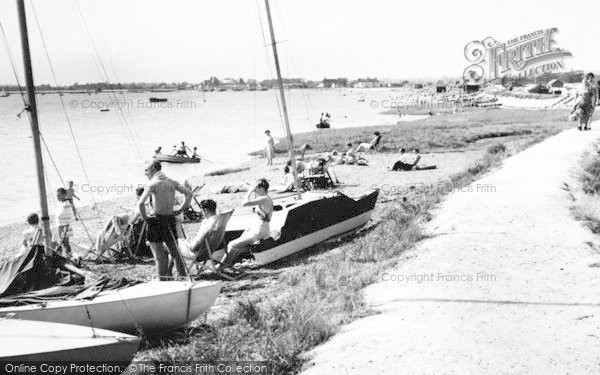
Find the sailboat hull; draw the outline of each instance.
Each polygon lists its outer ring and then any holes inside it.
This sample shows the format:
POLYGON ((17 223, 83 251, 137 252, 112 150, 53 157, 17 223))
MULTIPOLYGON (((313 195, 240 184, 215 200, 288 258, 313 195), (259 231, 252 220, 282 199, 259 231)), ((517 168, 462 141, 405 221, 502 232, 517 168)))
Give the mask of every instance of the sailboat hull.
POLYGON ((371 210, 357 216, 339 223, 314 232, 306 235, 298 239, 287 242, 268 250, 260 252, 254 252, 253 256, 257 265, 265 265, 271 263, 299 252, 326 240, 355 230, 366 224, 370 219, 373 211, 371 210))
MULTIPOLYGON (((275 209, 271 221, 271 232, 279 232, 279 239, 268 238, 251 247, 251 251, 257 265, 265 265, 294 254, 328 239, 356 230, 368 222, 371 217, 378 195, 377 190, 356 199, 350 198, 339 192, 316 195, 307 195, 300 201, 290 199, 274 200, 275 209)), ((244 229, 250 226, 255 214, 245 209, 240 209, 238 214, 233 216, 228 225, 226 236, 228 240, 238 237, 244 229)))
POLYGON ((13 319, 5 319, 0 322, 0 362, 21 362, 25 361, 48 362, 62 361, 75 362, 79 361, 96 362, 129 363, 137 350, 141 339, 134 336, 112 331, 72 325, 13 319))
POLYGON ((192 283, 185 281, 175 281, 163 282, 153 281, 118 290, 108 291, 100 294, 92 300, 77 300, 51 301, 42 305, 38 304, 13 307, 0 308, 0 317, 12 314, 21 319, 80 325, 113 330, 121 332, 137 332, 139 327, 144 332, 159 332, 181 327, 196 319, 213 305, 222 287, 222 282, 200 282, 192 283))

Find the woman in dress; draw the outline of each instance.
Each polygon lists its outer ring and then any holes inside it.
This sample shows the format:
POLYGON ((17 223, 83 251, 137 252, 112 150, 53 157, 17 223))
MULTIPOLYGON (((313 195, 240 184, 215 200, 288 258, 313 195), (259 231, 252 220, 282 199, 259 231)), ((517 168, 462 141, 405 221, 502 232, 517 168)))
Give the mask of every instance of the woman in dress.
POLYGON ((595 106, 598 100, 598 91, 594 79, 594 73, 589 73, 582 79, 582 85, 576 94, 575 99, 575 105, 573 111, 577 110, 579 117, 579 123, 578 130, 590 130, 590 127, 595 106))
POLYGON ((255 186, 248 192, 243 202, 243 207, 255 207, 255 214, 249 227, 242 233, 240 237, 229 242, 226 253, 222 259, 220 268, 226 268, 234 264, 241 254, 248 252, 252 243, 270 237, 270 222, 273 211, 273 202, 268 194, 269 184, 265 178, 259 180, 255 186), (251 198, 254 193, 254 199, 251 198))
POLYGON ((275 155, 274 143, 274 139, 271 135, 269 130, 265 130, 265 134, 267 138, 267 143, 265 147, 265 156, 267 160, 267 166, 269 166, 274 165, 272 161, 275 155))

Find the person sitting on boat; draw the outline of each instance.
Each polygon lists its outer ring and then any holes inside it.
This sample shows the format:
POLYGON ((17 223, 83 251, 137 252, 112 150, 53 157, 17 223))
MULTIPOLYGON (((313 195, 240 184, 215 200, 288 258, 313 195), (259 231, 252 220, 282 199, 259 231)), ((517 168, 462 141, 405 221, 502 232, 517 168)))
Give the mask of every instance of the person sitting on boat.
POLYGON ((176 155, 182 157, 189 157, 188 153, 187 152, 189 149, 182 140, 181 145, 178 149, 176 155))
POLYGON ((176 145, 174 145, 172 149, 170 154, 174 156, 175 155, 178 153, 178 149, 176 145))
POLYGON ((375 131, 374 133, 375 137, 368 143, 360 143, 354 152, 357 153, 363 151, 361 152, 366 152, 369 150, 375 150, 378 146, 380 142, 382 137, 380 133, 381 132, 375 131))
POLYGON ((179 239, 179 245, 182 256, 189 259, 194 259, 197 261, 201 261, 208 260, 209 256, 208 249, 206 249, 204 240, 208 234, 213 230, 216 223, 217 215, 216 216, 217 205, 215 201, 209 199, 200 201, 200 207, 203 215, 203 219, 196 235, 193 239, 189 240, 183 239, 179 239))
POLYGON ((160 145, 155 151, 155 155, 161 154, 162 147, 160 145))
POLYGON ((269 188, 269 184, 267 180, 263 178, 248 192, 243 202, 243 207, 255 207, 255 214, 249 227, 242 233, 240 237, 229 242, 226 253, 222 259, 220 267, 225 268, 232 266, 239 257, 246 252, 248 252, 252 243, 270 237, 270 222, 274 207, 273 202, 268 194, 269 188), (250 199, 253 193, 255 195, 254 199, 250 199))
POLYGON ((193 147, 193 151, 192 158, 199 159, 200 157, 197 153, 197 147, 193 147))

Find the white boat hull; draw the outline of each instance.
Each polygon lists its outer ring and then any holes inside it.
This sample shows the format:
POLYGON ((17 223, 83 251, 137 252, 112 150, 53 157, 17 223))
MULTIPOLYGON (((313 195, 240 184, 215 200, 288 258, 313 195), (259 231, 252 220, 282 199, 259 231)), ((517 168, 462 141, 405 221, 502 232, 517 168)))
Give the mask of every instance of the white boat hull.
POLYGON ((80 325, 113 330, 123 332, 136 332, 141 329, 143 333, 164 331, 181 327, 196 319, 213 305, 221 289, 222 282, 206 282, 172 281, 165 282, 153 281, 118 290, 104 292, 91 300, 77 300, 55 301, 48 302, 44 305, 37 304, 24 306, 0 308, 0 317, 12 314, 21 319, 80 325))
POLYGON ((129 363, 137 350, 141 339, 134 336, 112 331, 72 325, 12 319, 1 319, 0 324, 0 361, 13 362, 29 361, 46 362, 62 361, 115 362, 129 363))
POLYGON ((373 210, 369 210, 357 216, 339 223, 314 232, 292 241, 284 243, 271 249, 260 252, 253 253, 256 265, 265 265, 294 254, 300 251, 331 238, 359 228, 368 222, 371 217, 373 210))

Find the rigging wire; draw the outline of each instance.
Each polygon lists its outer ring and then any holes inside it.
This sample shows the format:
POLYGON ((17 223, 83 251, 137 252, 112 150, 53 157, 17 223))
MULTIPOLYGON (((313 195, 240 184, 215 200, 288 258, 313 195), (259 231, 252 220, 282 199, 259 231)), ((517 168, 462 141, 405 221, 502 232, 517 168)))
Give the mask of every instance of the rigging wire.
POLYGON ((8 55, 12 70, 14 74, 15 78, 15 80, 19 89, 19 93, 23 102, 25 109, 29 108, 28 107, 27 102, 25 98, 23 87, 21 86, 20 82, 14 61, 14 60, 11 53, 6 34, 3 27, 1 23, 0 24, 0 29, 2 33, 5 46, 8 55))
MULTIPOLYGON (((95 22, 100 35, 101 40, 105 50, 108 51, 108 44, 107 44, 98 19, 96 9, 95 9, 92 1, 89 1, 89 5, 90 5, 95 22)), ((135 123, 134 117, 130 110, 129 105, 125 105, 121 106, 117 105, 117 110, 122 111, 122 107, 126 108, 127 113, 132 125, 133 131, 138 138, 139 136, 137 131, 137 127, 135 123)), ((111 53, 107 53, 109 63, 113 74, 116 81, 120 82, 113 60, 110 54, 111 53)), ((123 103, 128 103, 123 91, 119 91, 120 95, 123 99, 123 103)), ((138 151, 138 155, 141 159, 141 156, 138 151)))
MULTIPOLYGON (((81 166, 84 177, 88 185, 91 185, 90 179, 85 166, 79 145, 75 136, 69 116, 62 96, 61 97, 58 81, 55 72, 47 47, 37 15, 33 1, 31 0, 30 2, 40 37, 53 79, 57 88, 59 91, 59 98, 63 112, 64 112, 69 131, 74 144, 75 150, 81 166)), ((102 219, 97 208, 97 203, 94 194, 90 192, 93 204, 93 208, 96 213, 96 217, 100 223, 102 219)), ((64 186, 64 182, 50 153, 47 145, 44 139, 44 144, 51 159, 64 186)), ((94 241, 90 237, 90 240, 94 241)))
MULTIPOLYGON (((311 111, 314 113, 314 109, 306 91, 306 89, 300 88, 301 98, 303 99, 304 103, 307 113, 307 120, 311 122, 311 116, 314 121, 314 115, 310 115, 311 111)), ((285 48, 284 51, 289 57, 286 61, 291 61, 292 68, 297 72, 300 73, 300 70, 296 61, 292 46, 293 43, 290 42, 289 48, 285 48)), ((314 144, 320 144, 324 150, 326 144, 323 138, 319 136, 312 130, 309 134, 314 142, 314 144)), ((285 28, 285 22, 281 22, 281 32, 287 41, 286 35, 287 35, 285 28)), ((280 10, 279 9, 278 2, 274 2, 275 6, 275 10, 279 16, 277 18, 282 19, 280 10)), ((291 101, 291 93, 292 92, 288 91, 290 99, 291 101)))
MULTIPOLYGON (((110 99, 118 103, 118 99, 103 62, 100 56, 98 49, 85 19, 77 1, 72 1, 79 15, 80 22, 83 26, 88 43, 88 45, 92 48, 95 59, 94 61, 102 79, 103 79, 108 88, 109 98, 110 99), (111 93, 113 97, 110 96, 111 93)), ((117 115, 120 120, 122 119, 122 123, 125 127, 132 143, 139 158, 142 159, 142 154, 136 141, 133 133, 126 118, 123 113, 122 109, 117 106, 118 112, 121 116, 117 115)))

